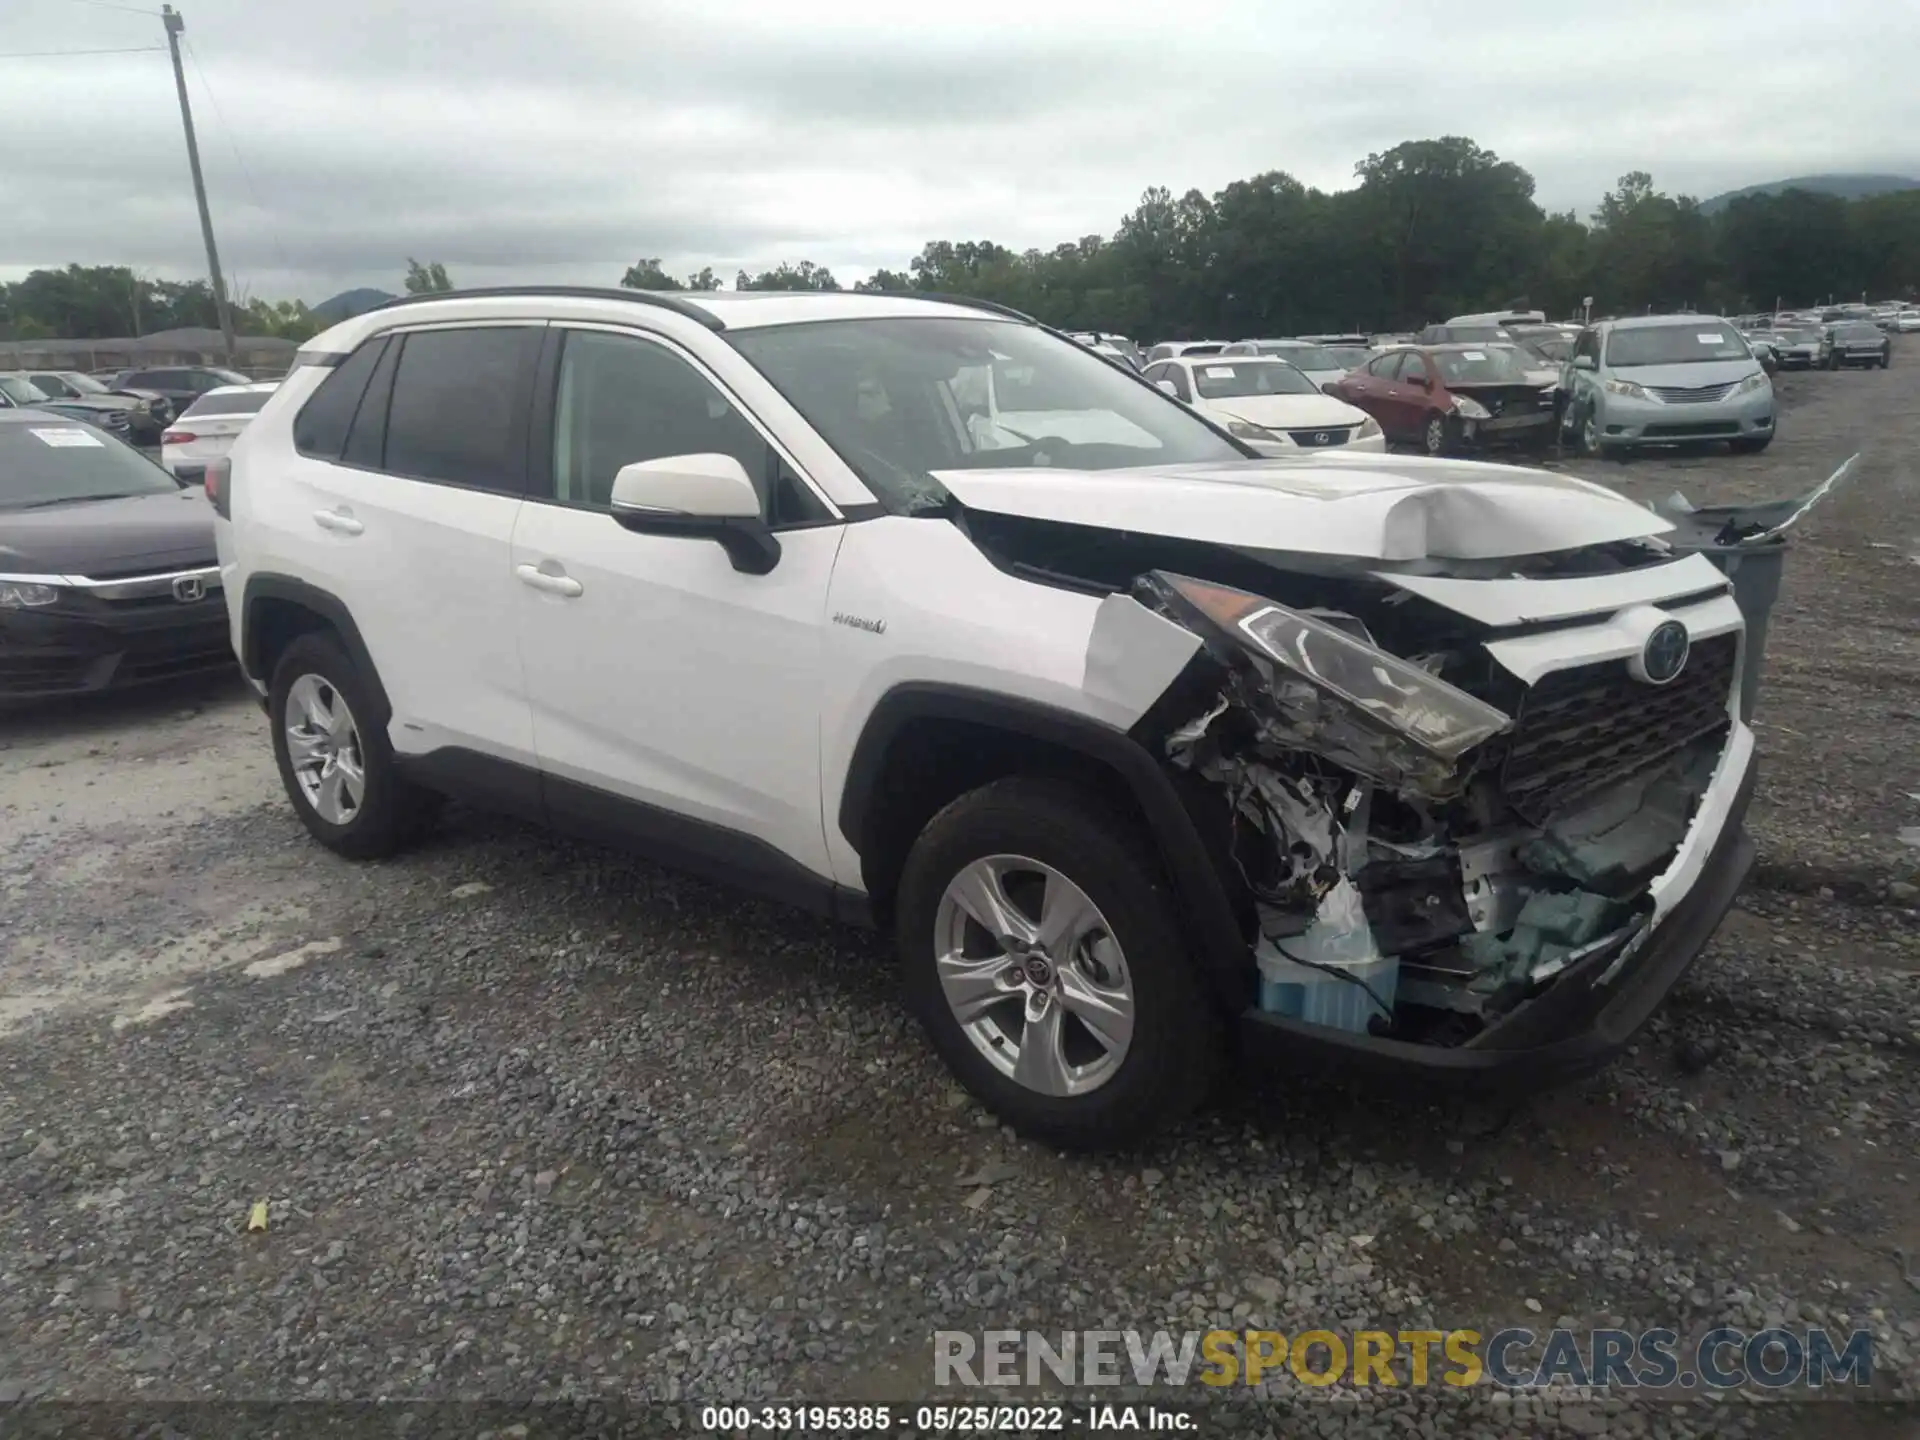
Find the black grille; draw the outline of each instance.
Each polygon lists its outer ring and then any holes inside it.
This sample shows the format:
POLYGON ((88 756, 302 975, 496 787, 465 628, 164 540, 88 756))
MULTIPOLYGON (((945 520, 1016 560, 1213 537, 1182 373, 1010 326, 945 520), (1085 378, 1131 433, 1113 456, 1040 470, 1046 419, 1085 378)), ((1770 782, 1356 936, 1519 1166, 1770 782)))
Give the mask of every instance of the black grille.
POLYGON ((1662 687, 1637 682, 1622 660, 1554 672, 1542 678, 1524 696, 1506 747, 1501 780, 1507 802, 1526 820, 1541 825, 1563 804, 1622 779, 1726 725, 1739 637, 1729 634, 1696 643, 1680 676, 1662 687))
POLYGON ((1722 422, 1710 422, 1651 424, 1644 428, 1643 435, 1649 438, 1678 438, 1735 435, 1739 433, 1738 422, 1726 421, 1722 422))
POLYGON ((1296 445, 1311 448, 1346 444, 1353 426, 1335 426, 1315 429, 1292 429, 1287 432, 1296 445))

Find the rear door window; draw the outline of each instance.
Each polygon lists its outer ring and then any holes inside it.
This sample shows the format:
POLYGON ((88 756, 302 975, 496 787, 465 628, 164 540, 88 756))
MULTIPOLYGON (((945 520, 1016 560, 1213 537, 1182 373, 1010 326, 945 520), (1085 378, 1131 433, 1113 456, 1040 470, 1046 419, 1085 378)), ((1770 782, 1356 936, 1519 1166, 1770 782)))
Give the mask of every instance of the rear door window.
POLYGON ((525 493, 526 421, 532 369, 542 333, 540 326, 461 328, 412 332, 405 336, 394 377, 387 419, 383 469, 396 475, 504 493, 525 493))
POLYGON ((378 337, 362 345, 332 370, 297 414, 292 430, 296 451, 313 459, 334 460, 341 458, 354 417, 378 361, 389 343, 386 337, 378 337))

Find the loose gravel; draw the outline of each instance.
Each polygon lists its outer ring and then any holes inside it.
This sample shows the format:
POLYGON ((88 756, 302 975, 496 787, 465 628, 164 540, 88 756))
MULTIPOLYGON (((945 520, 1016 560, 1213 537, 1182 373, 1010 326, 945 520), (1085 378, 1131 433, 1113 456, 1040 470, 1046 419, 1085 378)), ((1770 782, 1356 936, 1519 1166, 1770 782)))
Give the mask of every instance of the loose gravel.
MULTIPOLYGON (((1764 457, 1669 457, 1567 467, 1648 498, 1682 487, 1698 502, 1800 490, 1865 444, 1861 479, 1815 515, 1792 559, 1759 717, 1766 769, 1753 817, 1764 866, 1704 960, 1618 1065, 1584 1085, 1492 1106, 1443 1103, 1341 1081, 1246 1077, 1211 1111, 1145 1155, 1087 1160, 1019 1142, 952 1085, 903 1015, 882 943, 489 817, 456 810, 425 848, 384 866, 351 866, 309 843, 279 793, 258 709, 228 684, 0 719, 0 1403, 37 1399, 907 1401, 930 1396, 935 1329, 1446 1328, 1820 1324, 1874 1332, 1876 1399, 1914 1398, 1920 1385, 1920 889, 1920 852, 1897 835, 1920 820, 1917 750, 1920 381, 1893 371, 1785 377, 1783 437, 1764 457)), ((1736 1397, 1314 1391, 1287 1382, 1260 1412, 1214 1409, 1215 1433, 1740 1435, 1872 1433, 1900 1412, 1736 1397)))

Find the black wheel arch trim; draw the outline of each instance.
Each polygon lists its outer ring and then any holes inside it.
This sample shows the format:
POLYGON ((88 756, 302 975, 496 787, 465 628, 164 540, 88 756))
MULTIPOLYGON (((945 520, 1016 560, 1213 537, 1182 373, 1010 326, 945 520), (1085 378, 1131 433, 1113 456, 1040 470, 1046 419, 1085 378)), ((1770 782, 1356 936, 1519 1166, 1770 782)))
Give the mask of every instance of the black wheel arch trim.
POLYGON ((1161 762, 1132 734, 1043 702, 939 682, 906 682, 886 692, 872 710, 852 753, 835 820, 854 852, 861 853, 891 744, 908 725, 925 720, 960 721, 1025 735, 1080 754, 1119 774, 1144 816, 1181 910, 1193 954, 1219 999, 1236 1010, 1252 1002, 1255 969, 1226 888, 1192 817, 1161 762))
POLYGON ((273 573, 257 573, 248 577, 242 597, 240 659, 246 677, 264 686, 272 679, 260 653, 260 627, 255 623, 260 601, 277 600, 294 604, 313 613, 335 631, 372 695, 376 714, 368 717, 369 722, 383 727, 391 720, 392 708, 375 664, 347 605, 331 593, 294 577, 273 573))

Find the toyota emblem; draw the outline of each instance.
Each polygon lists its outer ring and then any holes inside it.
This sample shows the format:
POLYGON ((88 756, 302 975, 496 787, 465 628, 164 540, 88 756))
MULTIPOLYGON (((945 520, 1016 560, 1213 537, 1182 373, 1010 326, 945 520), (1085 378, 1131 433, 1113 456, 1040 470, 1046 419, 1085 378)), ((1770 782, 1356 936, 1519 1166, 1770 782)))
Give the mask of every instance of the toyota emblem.
POLYGON ((1640 677, 1650 684, 1663 685, 1675 679, 1685 669, 1690 653, 1690 636, 1686 625, 1674 620, 1668 620, 1655 627, 1644 642, 1639 665, 1640 677))
POLYGON ((206 592, 206 584, 203 576, 196 575, 187 575, 174 578, 171 585, 172 593, 177 602, 191 603, 204 599, 206 592))

